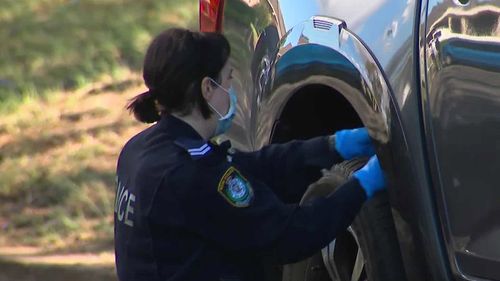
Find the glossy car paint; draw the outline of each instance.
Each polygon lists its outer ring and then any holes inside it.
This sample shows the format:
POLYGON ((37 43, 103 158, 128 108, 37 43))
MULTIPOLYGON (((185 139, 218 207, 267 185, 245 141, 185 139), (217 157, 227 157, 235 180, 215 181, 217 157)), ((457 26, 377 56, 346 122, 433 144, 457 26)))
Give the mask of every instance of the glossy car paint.
POLYGON ((468 279, 476 277, 500 280, 500 190, 498 186, 498 170, 500 163, 500 1, 443 1, 429 1, 426 14, 425 31, 421 36, 422 44, 421 52, 425 55, 422 64, 426 75, 421 77, 423 84, 422 96, 423 100, 425 127, 435 191, 439 196, 439 210, 448 247, 448 252, 454 273, 468 279))
MULTIPOLYGON (((309 42, 327 47, 331 53, 344 54, 336 57, 338 61, 343 57, 353 66, 354 72, 363 73, 358 68, 364 69, 364 75, 350 75, 361 81, 379 80, 384 72, 385 78, 375 84, 387 91, 371 90, 376 96, 375 100, 384 105, 381 109, 371 104, 373 110, 379 113, 380 129, 387 134, 384 148, 383 163, 392 174, 394 185, 402 188, 391 188, 397 228, 407 272, 411 280, 445 280, 447 276, 439 239, 439 229, 433 214, 431 195, 427 182, 428 176, 425 166, 425 155, 421 141, 423 137, 420 130, 419 107, 420 100, 417 94, 416 61, 413 47, 416 43, 415 28, 417 5, 412 1, 396 5, 385 1, 369 4, 370 8, 360 13, 357 8, 353 8, 340 1, 301 1, 300 9, 291 1, 262 1, 251 4, 240 1, 227 1, 224 22, 224 32, 230 40, 233 49, 234 85, 240 93, 239 117, 229 136, 240 149, 252 150, 257 149, 270 142, 274 123, 288 100, 303 84, 334 80, 339 75, 339 68, 332 68, 326 75, 321 71, 324 61, 311 59, 291 67, 281 67, 288 47, 308 46, 301 35, 303 28, 310 27, 312 16, 324 15, 334 21, 339 20, 345 23, 341 30, 352 40, 357 42, 354 51, 343 52, 337 40, 342 37, 330 34, 326 41, 327 34, 316 31, 314 35, 309 34, 309 42), (297 73, 278 76, 281 68, 288 68, 297 73), (423 245, 429 245, 430 251, 423 251, 423 245), (300 65, 310 65, 306 72, 300 65), (402 128, 415 128, 406 132, 402 128)), ((351 87, 353 91, 342 91, 351 102, 363 105, 367 95, 357 87, 351 87)), ((365 3, 360 2, 349 4, 357 7, 365 3)), ((334 87, 338 86, 333 82, 322 82, 334 87)), ((362 115, 365 110, 358 106, 357 111, 362 115)))
MULTIPOLYGON (((463 247, 449 214, 459 219, 464 214, 453 200, 453 187, 442 179, 450 179, 449 168, 442 170, 441 163, 452 165, 457 159, 464 160, 467 156, 453 156, 449 151, 458 152, 463 144, 464 148, 488 150, 498 155, 498 136, 492 135, 486 146, 472 147, 467 141, 475 140, 473 134, 465 137, 452 148, 446 146, 448 139, 441 136, 458 128, 477 133, 479 138, 484 138, 498 122, 493 110, 498 109, 498 93, 495 89, 495 78, 488 78, 489 86, 482 90, 483 100, 478 102, 473 95, 464 95, 457 92, 442 94, 446 80, 438 75, 452 69, 445 65, 447 55, 458 57, 450 64, 459 65, 475 62, 463 62, 463 49, 476 49, 476 46, 455 48, 455 42, 463 39, 448 40, 450 48, 439 49, 442 33, 438 32, 448 11, 455 9, 471 9, 451 0, 432 2, 411 0, 403 1, 376 0, 372 1, 312 0, 226 0, 223 32, 230 40, 232 49, 233 85, 239 94, 238 114, 228 136, 238 149, 255 150, 271 142, 274 127, 288 101, 302 86, 318 83, 330 86, 343 94, 351 103, 380 145, 379 156, 392 184, 389 189, 394 217, 408 280, 479 280, 473 271, 462 268, 464 263, 457 262, 457 253, 466 253, 474 248, 474 255, 485 255, 488 248, 475 243, 475 248, 463 247), (486 115, 481 115, 477 109, 472 120, 478 127, 489 125, 483 129, 466 127, 459 118, 465 117, 471 101, 486 107, 486 115), (441 119, 443 112, 456 118, 446 123, 441 119), (451 101, 455 104, 452 110, 442 111, 451 101)), ((475 159, 473 163, 460 165, 461 180, 472 180, 485 171, 465 175, 482 159, 475 159)), ((491 77, 499 73, 495 63, 490 61, 488 65, 469 67, 474 75, 488 70, 491 77)), ((498 1, 479 1, 476 5, 493 9, 500 6, 498 1)), ((481 188, 488 193, 494 183, 491 176, 481 188)), ((475 195, 473 185, 463 188, 465 196, 475 195)), ((474 229, 465 224, 466 233, 473 236, 474 229)), ((484 60, 496 52, 490 51, 480 56, 484 60)), ((482 79, 478 75, 474 83, 480 88, 482 79)), ((477 201, 490 198, 483 192, 477 201)), ((499 261, 498 256, 493 256, 493 261, 499 261)), ((487 242, 487 237, 477 241, 487 242)), ((486 161, 481 167, 488 168, 486 161)), ((497 33, 488 37, 499 37, 497 33)))

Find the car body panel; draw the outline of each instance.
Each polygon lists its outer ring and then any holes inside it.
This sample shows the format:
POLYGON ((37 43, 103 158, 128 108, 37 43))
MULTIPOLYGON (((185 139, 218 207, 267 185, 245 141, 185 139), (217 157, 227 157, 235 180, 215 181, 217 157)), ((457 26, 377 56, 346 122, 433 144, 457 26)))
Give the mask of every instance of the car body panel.
POLYGON ((454 274, 463 279, 483 278, 500 280, 500 190, 498 186, 498 171, 500 161, 500 1, 467 1, 465 5, 451 1, 445 2, 429 1, 425 34, 421 39, 426 42, 422 51, 425 55, 424 67, 426 75, 422 77, 425 87, 422 91, 426 137, 429 147, 429 157, 435 189, 435 193, 439 195, 439 209, 447 244, 447 248, 454 274))
MULTIPOLYGON (((258 149, 271 141, 273 127, 288 99, 300 86, 309 83, 326 83, 335 88, 334 73, 315 80, 305 71, 307 77, 291 78, 282 84, 276 72, 288 64, 280 61, 279 55, 285 57, 287 45, 303 48, 304 42, 299 42, 304 26, 314 16, 319 14, 328 18, 345 21, 349 33, 354 34, 365 51, 363 55, 352 59, 357 71, 389 81, 391 87, 386 86, 388 95, 384 97, 384 115, 379 127, 390 132, 383 150, 387 152, 383 164, 398 172, 393 175, 395 186, 405 186, 402 190, 392 188, 391 197, 394 202, 394 210, 403 256, 412 280, 430 280, 430 276, 434 276, 434 280, 447 280, 444 264, 438 225, 434 216, 430 189, 421 188, 429 186, 422 140, 421 121, 418 117, 420 100, 417 92, 416 69, 416 60, 413 46, 416 42, 414 29, 417 5, 411 1, 394 5, 388 1, 380 1, 367 11, 357 14, 357 9, 346 7, 344 1, 313 1, 301 2, 301 9, 297 9, 293 1, 227 1, 224 22, 224 32, 230 39, 232 50, 237 49, 233 65, 236 69, 234 81, 242 101, 239 109, 244 109, 245 105, 251 105, 251 115, 240 119, 250 118, 250 132, 240 129, 243 122, 237 120, 236 126, 228 134, 236 145, 243 144, 240 132, 245 131, 249 135, 251 147, 244 145, 237 148, 249 150, 258 149), (432 245, 433 251, 423 251, 422 245, 432 245), (239 17, 230 16, 238 14, 230 10, 240 10, 239 17), (236 35, 245 39, 231 40, 236 35), (247 24, 242 24, 242 18, 247 18, 247 24), (405 132, 403 128, 417 128, 405 132), (394 163, 404 159, 404 164, 394 163), (379 13, 385 13, 382 20, 379 13), (242 8, 242 3, 246 4, 246 9, 242 8), (270 17, 266 17, 263 13, 269 13, 270 17), (371 58, 367 61, 363 56, 371 58)), ((325 46, 342 54, 334 35, 327 40, 319 36, 310 36, 309 42, 325 46)), ((310 68, 306 71, 315 72, 319 64, 305 63, 310 68)), ((289 69, 300 69, 303 63, 289 69)), ((349 95, 360 98, 362 94, 349 95)), ((382 94, 377 88, 373 93, 382 94)), ((248 113, 239 111, 242 116, 248 113)), ((354 7, 363 3, 358 1, 354 7)), ((358 107, 358 112, 364 112, 358 107)))

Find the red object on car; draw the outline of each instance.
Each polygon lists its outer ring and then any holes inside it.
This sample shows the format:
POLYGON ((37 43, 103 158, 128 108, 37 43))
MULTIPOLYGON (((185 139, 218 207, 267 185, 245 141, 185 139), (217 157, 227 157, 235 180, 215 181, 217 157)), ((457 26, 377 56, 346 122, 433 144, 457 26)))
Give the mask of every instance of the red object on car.
POLYGON ((200 19, 200 32, 222 32, 222 23, 224 7, 224 0, 200 0, 200 7, 199 11, 200 19))

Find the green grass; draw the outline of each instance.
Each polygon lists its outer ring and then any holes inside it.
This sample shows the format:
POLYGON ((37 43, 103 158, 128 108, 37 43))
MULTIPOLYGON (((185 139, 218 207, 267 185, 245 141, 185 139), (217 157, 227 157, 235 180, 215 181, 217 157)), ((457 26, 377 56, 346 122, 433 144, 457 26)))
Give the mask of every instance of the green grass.
POLYGON ((145 127, 133 119, 124 108, 128 99, 141 91, 138 74, 132 74, 126 79, 132 87, 124 91, 102 90, 119 88, 120 81, 106 83, 101 87, 92 87, 64 94, 55 94, 45 101, 37 100, 20 104, 16 112, 1 114, 0 125, 0 206, 0 245, 13 244, 42 246, 50 248, 64 247, 78 243, 111 241, 113 228, 112 223, 115 186, 115 167, 120 149, 131 136, 145 127))
POLYGON ((153 36, 167 27, 175 25, 193 26, 196 21, 196 13, 195 1, 154 0, 3 0, 0 12, 0 55, 0 103, 3 108, 15 109, 15 105, 27 97, 43 96, 49 92, 76 89, 96 80, 102 75, 119 76, 123 69, 140 70, 145 49, 153 36))
POLYGON ((150 0, 3 0, 0 14, 0 118, 0 245, 33 245, 51 248, 92 249, 91 244, 109 246, 113 233, 113 214, 115 166, 119 151, 125 142, 145 126, 133 120, 124 108, 126 102, 143 89, 140 72, 145 49, 152 38, 162 30, 174 26, 194 27, 196 20, 196 1, 150 0))

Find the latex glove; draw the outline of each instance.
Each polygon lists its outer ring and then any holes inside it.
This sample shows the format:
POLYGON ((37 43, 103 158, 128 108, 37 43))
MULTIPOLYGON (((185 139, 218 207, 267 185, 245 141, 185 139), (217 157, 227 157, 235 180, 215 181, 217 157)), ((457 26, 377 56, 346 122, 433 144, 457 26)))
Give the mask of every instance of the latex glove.
POLYGON ((353 173, 353 177, 355 177, 360 183, 362 187, 365 191, 368 198, 373 197, 376 192, 382 190, 386 189, 386 182, 385 177, 379 163, 378 157, 376 156, 371 157, 369 161, 359 170, 353 173))
POLYGON ((342 158, 346 160, 349 160, 356 157, 372 157, 375 153, 375 148, 368 133, 367 129, 363 127, 363 128, 352 129, 346 130, 341 130, 335 133, 335 148, 342 158))

